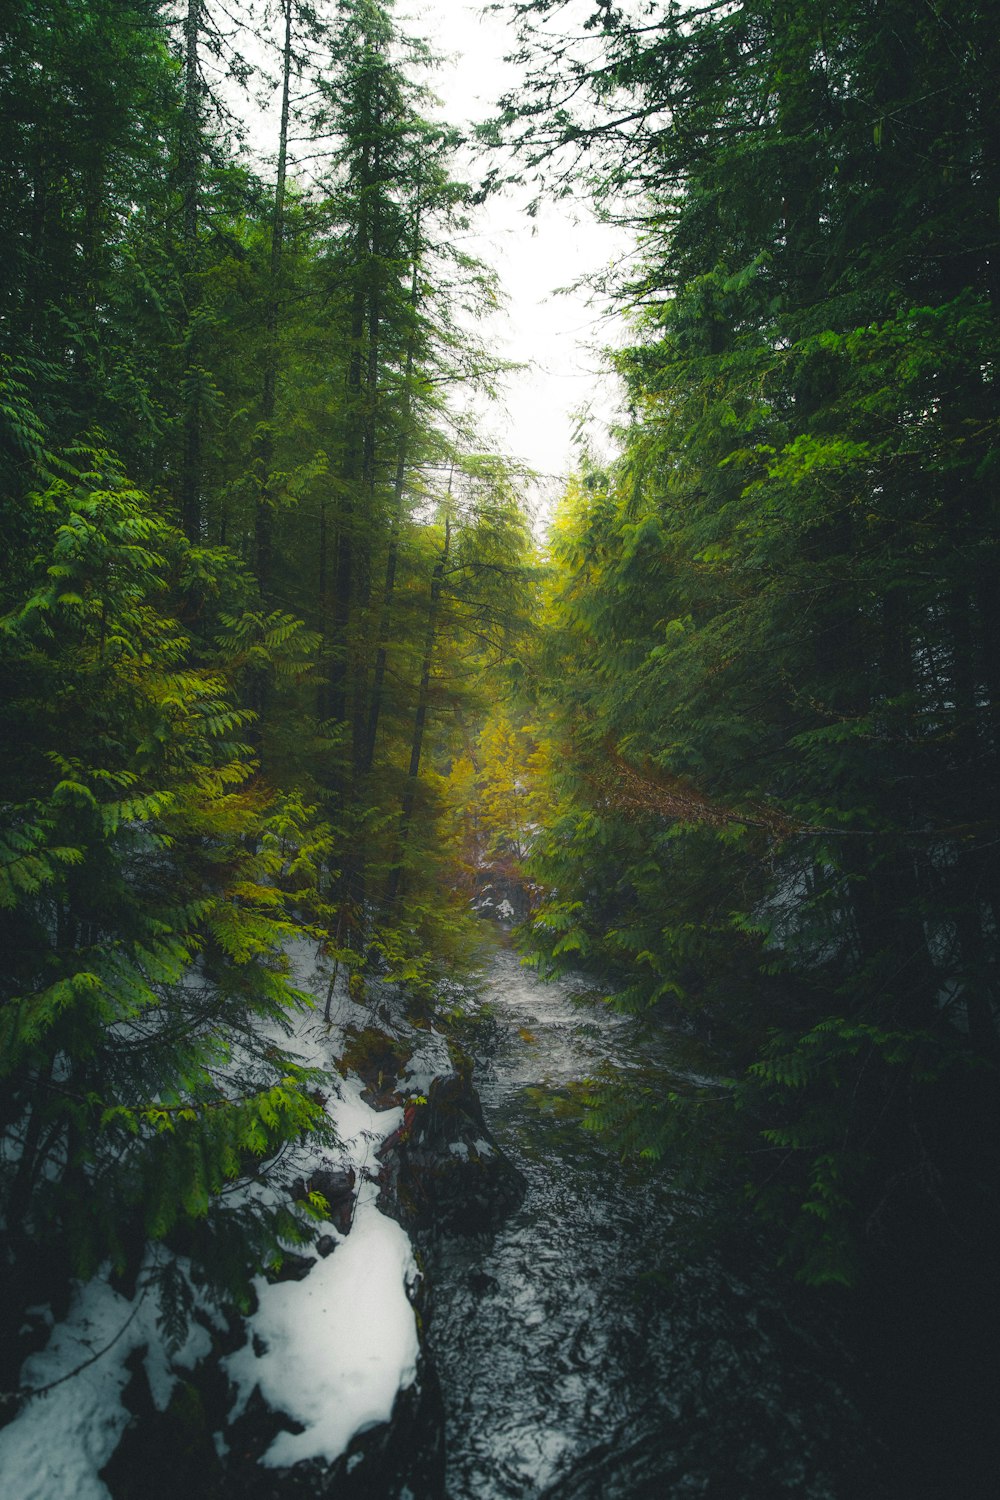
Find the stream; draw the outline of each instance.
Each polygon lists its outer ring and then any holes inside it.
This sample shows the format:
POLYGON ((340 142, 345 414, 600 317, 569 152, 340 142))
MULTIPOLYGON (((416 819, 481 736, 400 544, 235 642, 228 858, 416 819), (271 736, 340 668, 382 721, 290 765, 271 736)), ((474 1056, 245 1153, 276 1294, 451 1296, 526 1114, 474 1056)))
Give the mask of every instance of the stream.
MULTIPOLYGON (((767 1263, 751 1234, 720 1247, 718 1233, 699 1233, 699 1203, 671 1198, 665 1172, 631 1179, 605 1145, 573 1121, 555 1119, 535 1090, 556 1090, 608 1063, 614 1070, 632 1070, 640 1061, 635 1025, 568 981, 545 985, 505 949, 490 967, 487 992, 498 1022, 494 1040, 479 1064, 477 1083, 490 1129, 529 1182, 524 1202, 494 1236, 441 1241, 431 1252, 430 1349, 442 1382, 447 1416, 448 1500, 636 1500, 699 1496, 752 1500, 789 1495, 801 1500, 865 1500, 876 1495, 873 1446, 850 1393, 854 1375, 824 1299, 802 1293, 767 1263)), ((662 1062, 665 1080, 671 1072, 669 1037, 662 1062)))

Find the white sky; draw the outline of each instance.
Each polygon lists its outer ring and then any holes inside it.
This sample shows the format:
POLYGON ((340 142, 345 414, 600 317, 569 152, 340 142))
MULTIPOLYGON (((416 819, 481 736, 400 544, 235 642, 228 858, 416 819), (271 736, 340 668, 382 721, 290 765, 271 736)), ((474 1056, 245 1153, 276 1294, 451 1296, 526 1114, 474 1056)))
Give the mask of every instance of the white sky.
MULTIPOLYGON (((533 220, 526 213, 527 194, 492 197, 477 214, 478 232, 468 249, 499 271, 509 301, 506 312, 490 333, 503 355, 531 367, 508 377, 506 413, 492 412, 485 423, 502 449, 542 475, 541 494, 551 501, 573 462, 575 413, 588 408, 587 439, 599 452, 608 450, 607 423, 618 415, 615 377, 601 364, 600 347, 614 341, 614 332, 589 302, 586 290, 556 296, 556 290, 604 268, 627 248, 624 232, 596 222, 583 203, 548 203, 533 220)), ((502 20, 463 0, 428 0, 417 8, 410 0, 400 0, 396 16, 402 26, 424 36, 442 53, 454 56, 432 79, 432 86, 441 97, 443 117, 459 127, 492 114, 499 94, 517 83, 517 70, 502 60, 517 45, 514 33, 502 20)))

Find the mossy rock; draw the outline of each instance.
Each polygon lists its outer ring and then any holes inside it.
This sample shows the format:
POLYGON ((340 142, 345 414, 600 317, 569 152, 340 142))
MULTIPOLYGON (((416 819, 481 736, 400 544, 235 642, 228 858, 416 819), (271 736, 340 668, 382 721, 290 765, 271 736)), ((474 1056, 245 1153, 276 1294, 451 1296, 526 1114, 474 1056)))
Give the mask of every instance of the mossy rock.
POLYGON ((366 1027, 362 1032, 353 1027, 348 1029, 346 1044, 337 1065, 343 1077, 352 1072, 362 1079, 369 1090, 378 1093, 392 1090, 412 1055, 412 1046, 406 1042, 391 1036, 375 1027, 366 1027))

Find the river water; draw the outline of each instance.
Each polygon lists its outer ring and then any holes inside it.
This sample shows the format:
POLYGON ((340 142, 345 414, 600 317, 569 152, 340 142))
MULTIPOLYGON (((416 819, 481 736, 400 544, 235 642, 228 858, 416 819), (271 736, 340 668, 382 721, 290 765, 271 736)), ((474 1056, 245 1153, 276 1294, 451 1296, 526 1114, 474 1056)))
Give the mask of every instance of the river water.
POLYGON ((523 1205, 492 1238, 447 1240, 432 1251, 429 1345, 443 1385, 447 1416, 449 1500, 669 1500, 708 1495, 715 1500, 866 1500, 880 1493, 872 1477, 872 1446, 851 1396, 854 1373, 837 1336, 834 1314, 814 1295, 801 1294, 765 1262, 754 1236, 699 1234, 698 1203, 673 1198, 663 1172, 633 1181, 604 1145, 574 1123, 554 1119, 542 1098, 604 1065, 628 1071, 641 1061, 635 1025, 595 999, 579 999, 572 981, 544 985, 508 951, 500 951, 489 973, 488 992, 499 1025, 479 1066, 478 1086, 490 1128, 529 1182, 523 1205))

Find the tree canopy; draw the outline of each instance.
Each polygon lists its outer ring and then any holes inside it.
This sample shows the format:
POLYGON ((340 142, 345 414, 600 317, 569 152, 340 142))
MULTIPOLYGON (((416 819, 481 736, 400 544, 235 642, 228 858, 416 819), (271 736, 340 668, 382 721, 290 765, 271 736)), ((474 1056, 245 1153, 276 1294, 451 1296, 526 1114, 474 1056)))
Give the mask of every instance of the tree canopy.
MULTIPOLYGON (((282 1050, 291 1016, 309 1002, 291 982, 288 945, 306 937, 338 964, 359 999, 371 973, 406 986, 418 1007, 472 936, 463 895, 450 892, 450 853, 435 833, 444 809, 433 788, 447 767, 460 706, 480 695, 522 623, 531 589, 529 540, 504 460, 482 452, 454 394, 497 373, 474 328, 475 307, 496 301, 491 272, 455 247, 472 195, 451 169, 457 134, 428 113, 429 48, 403 34, 388 6, 359 0, 321 6, 293 0, 236 18, 258 35, 250 63, 214 0, 16 4, 0 20, 3 299, 0 308, 0 506, 6 546, 0 593, 0 712, 5 749, 0 780, 0 1071, 3 1081, 0 1205, 5 1225, 5 1357, 16 1367, 22 1309, 62 1276, 134 1268, 148 1241, 189 1255, 196 1276, 216 1297, 244 1298, 252 1274, 313 1233, 311 1207, 285 1183, 267 1210, 233 1189, 268 1171, 280 1187, 287 1143, 330 1130, 314 1077, 282 1050), (261 68, 273 72, 279 101, 272 173, 242 150, 234 86, 262 87, 261 68)), ((163 1274, 164 1318, 176 1328, 183 1288, 163 1274)))
MULTIPOLYGON (((290 0, 244 12, 278 96, 272 171, 243 150, 231 89, 261 83, 214 0, 8 0, 0 25, 0 521, 0 727, 0 1073, 7 1358, 41 1279, 133 1264, 147 1241, 183 1250, 216 1296, 244 1296, 251 1274, 311 1233, 309 1203, 252 1212, 231 1188, 279 1164, 284 1143, 323 1128, 316 1083, 281 1047, 297 994, 286 953, 297 936, 320 944, 359 1001, 374 975, 406 985, 416 1007, 475 940, 468 909, 489 867, 524 892, 523 951, 547 973, 585 965, 619 1007, 696 1044, 700 1064, 674 1088, 589 1082, 580 1092, 586 1123, 613 1134, 624 1155, 757 1208, 776 1254, 809 1286, 920 1298, 934 1282, 960 1287, 999 1215, 1000 654, 997 371, 1000 354, 1000 32, 985 0, 707 0, 707 4, 526 0, 511 6, 524 81, 478 131, 485 179, 475 189, 455 175, 459 134, 438 119, 425 83, 434 57, 381 0, 290 0), (477 198, 515 179, 537 194, 578 195, 634 231, 636 253, 603 279, 630 333, 610 359, 626 409, 613 459, 581 452, 537 570, 514 467, 478 441, 462 392, 491 390, 502 366, 475 326, 500 296, 493 273, 459 248, 477 198)), ((986 1360, 998 1303, 992 1287, 940 1314, 986 1360)), ((967 1383, 966 1425, 991 1421, 988 1381, 967 1383)), ((164 1318, 177 1326, 179 1291, 164 1280, 164 1318)))

